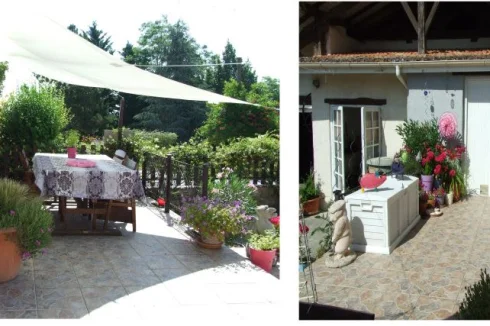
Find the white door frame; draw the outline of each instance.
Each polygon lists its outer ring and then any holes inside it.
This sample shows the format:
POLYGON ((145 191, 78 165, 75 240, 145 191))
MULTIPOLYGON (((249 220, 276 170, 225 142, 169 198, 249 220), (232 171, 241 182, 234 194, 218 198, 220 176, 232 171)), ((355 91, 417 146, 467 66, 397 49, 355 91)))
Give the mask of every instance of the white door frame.
POLYGON ((331 168, 331 188, 333 191, 338 190, 345 191, 345 167, 343 145, 344 147, 344 128, 343 105, 329 105, 330 115, 330 139, 329 144, 330 148, 331 168), (341 133, 340 137, 341 145, 341 150, 342 172, 342 182, 341 189, 336 188, 337 178, 335 168, 336 164, 335 145, 334 127, 335 121, 335 113, 340 109, 341 115, 341 133))

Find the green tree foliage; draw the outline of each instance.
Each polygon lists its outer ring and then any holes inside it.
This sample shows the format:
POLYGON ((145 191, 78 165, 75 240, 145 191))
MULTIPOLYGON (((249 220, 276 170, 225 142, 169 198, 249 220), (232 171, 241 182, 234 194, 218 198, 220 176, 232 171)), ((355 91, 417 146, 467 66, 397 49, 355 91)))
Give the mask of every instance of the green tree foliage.
POLYGON ((0 62, 0 95, 2 94, 3 88, 3 83, 5 79, 5 74, 8 68, 8 66, 6 62, 0 62))
MULTIPOLYGON (((200 54, 201 49, 197 43, 189 34, 186 24, 179 20, 174 24, 169 24, 164 15, 161 20, 143 24, 139 42, 141 55, 145 56, 154 67, 149 68, 152 72, 182 83, 197 87, 202 87, 206 71, 201 67, 171 67, 175 65, 198 65, 203 63, 203 59, 200 54), (159 67, 165 65, 170 67, 159 67)), ((206 116, 206 104, 199 102, 158 98, 146 98, 147 105, 142 112, 134 116, 135 121, 134 127, 150 130, 163 130, 176 133, 181 141, 185 141, 189 139, 197 128, 202 124, 206 116)))
POLYGON ((269 132, 277 132, 279 125, 279 112, 275 109, 279 107, 279 83, 277 79, 267 78, 260 82, 252 85, 250 91, 247 90, 245 85, 234 80, 225 83, 225 95, 250 102, 255 104, 259 104, 264 106, 255 106, 236 104, 223 103, 214 105, 209 105, 211 109, 208 114, 207 119, 201 128, 197 132, 198 137, 207 139, 213 144, 225 143, 237 137, 252 137, 269 132))
POLYGON ((69 121, 69 112, 65 105, 62 92, 53 87, 43 86, 38 89, 33 86, 30 87, 23 85, 17 93, 12 94, 4 104, 0 114, 0 136, 2 144, 9 144, 18 149, 48 151, 56 147, 62 132, 66 127, 69 121))
MULTIPOLYGON (((60 90, 64 93, 66 106, 67 105, 73 114, 73 118, 70 123, 69 128, 78 130, 84 135, 102 135, 104 129, 112 128, 116 126, 118 117, 116 105, 119 101, 116 92, 106 89, 88 87, 72 85, 50 80, 40 77, 40 81, 46 83, 52 83, 60 90)), ((106 33, 99 29, 96 22, 93 22, 86 31, 79 32, 78 28, 72 24, 68 26, 68 29, 78 35, 104 50, 112 54, 114 52, 111 39, 106 33)))

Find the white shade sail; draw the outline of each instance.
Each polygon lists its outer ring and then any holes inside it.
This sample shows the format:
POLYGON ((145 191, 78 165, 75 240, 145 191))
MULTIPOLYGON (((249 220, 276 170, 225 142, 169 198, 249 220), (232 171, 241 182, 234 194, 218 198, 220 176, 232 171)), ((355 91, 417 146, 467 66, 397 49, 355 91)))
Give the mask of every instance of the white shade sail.
POLYGON ((6 9, 0 16, 0 61, 5 60, 24 65, 32 71, 48 78, 75 85, 112 89, 121 92, 147 96, 219 103, 223 102, 230 103, 250 104, 246 102, 207 91, 172 80, 135 67, 108 53, 70 31, 65 27, 44 16, 31 13, 13 13, 6 9))

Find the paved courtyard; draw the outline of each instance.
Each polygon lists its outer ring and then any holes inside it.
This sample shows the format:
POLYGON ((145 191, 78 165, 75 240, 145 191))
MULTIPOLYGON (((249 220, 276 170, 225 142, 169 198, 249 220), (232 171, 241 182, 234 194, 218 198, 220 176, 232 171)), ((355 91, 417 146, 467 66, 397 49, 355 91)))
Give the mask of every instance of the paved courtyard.
POLYGON ((12 281, 0 285, 0 318, 51 318, 116 319, 148 319, 188 321, 225 320, 272 320, 279 312, 279 294, 278 266, 274 272, 276 276, 267 273, 251 264, 245 256, 243 248, 224 248, 218 251, 201 249, 192 244, 187 236, 174 227, 169 227, 161 215, 146 207, 137 207, 138 233, 132 233, 130 224, 123 232, 123 236, 56 236, 46 255, 24 262, 20 275, 12 281))
MULTIPOLYGON (((312 266, 318 295, 318 303, 374 313, 377 319, 448 319, 457 311, 465 295, 465 287, 480 280, 480 268, 487 268, 490 273, 490 198, 474 196, 466 200, 443 209, 444 215, 423 220, 413 229, 391 255, 367 254, 360 254, 354 263, 340 269, 330 269, 325 266, 325 256, 314 262, 312 266)), ((304 273, 300 273, 301 281, 304 273)))

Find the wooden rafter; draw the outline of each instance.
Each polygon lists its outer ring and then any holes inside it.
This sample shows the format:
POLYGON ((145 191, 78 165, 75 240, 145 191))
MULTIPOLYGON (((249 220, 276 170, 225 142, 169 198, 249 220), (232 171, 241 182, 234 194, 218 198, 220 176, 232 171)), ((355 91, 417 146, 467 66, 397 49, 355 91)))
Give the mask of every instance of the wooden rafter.
POLYGON ((359 12, 373 3, 369 2, 365 1, 366 2, 360 2, 353 6, 349 9, 345 11, 344 16, 347 19, 359 12))
POLYGON ((433 20, 435 14, 439 5, 439 2, 434 2, 432 6, 426 22, 425 25, 425 33, 427 33, 433 20))
POLYGON ((398 6, 390 6, 381 10, 377 13, 371 17, 367 18, 367 19, 362 21, 362 25, 366 26, 370 26, 373 25, 378 22, 385 19, 388 16, 392 15, 398 11, 402 8, 398 6))
POLYGON ((414 29, 417 33, 418 29, 417 28, 418 24, 417 20, 411 10, 407 2, 401 2, 401 4, 403 7, 414 29))
POLYGON ((418 19, 417 34, 418 32, 418 53, 421 54, 425 54, 426 49, 426 45, 425 24, 425 3, 421 1, 417 3, 418 19))

